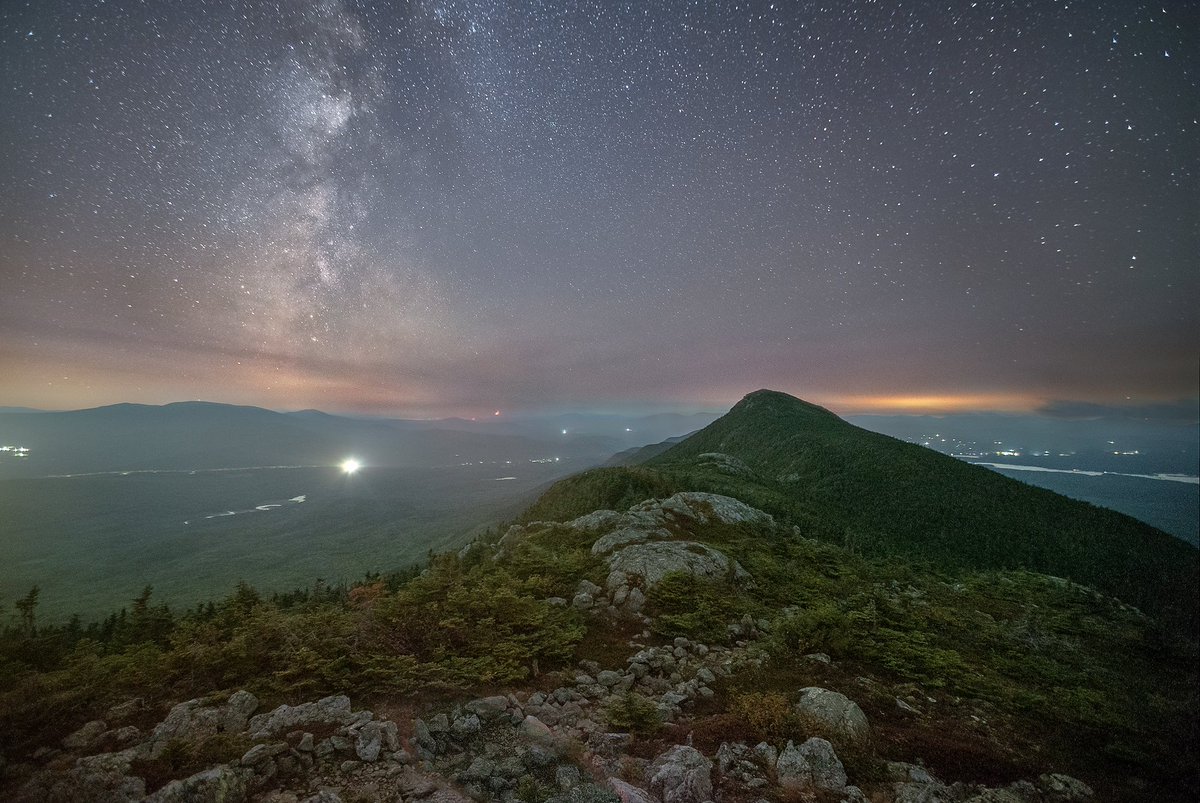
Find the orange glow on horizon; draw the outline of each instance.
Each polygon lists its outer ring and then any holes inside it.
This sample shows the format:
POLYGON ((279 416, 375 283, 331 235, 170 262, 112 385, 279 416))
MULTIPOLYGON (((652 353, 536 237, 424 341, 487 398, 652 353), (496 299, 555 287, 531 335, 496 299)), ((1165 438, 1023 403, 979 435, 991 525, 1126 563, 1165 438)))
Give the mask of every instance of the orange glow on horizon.
POLYGON ((1004 412, 1029 412, 1040 406, 1045 401, 1036 395, 998 394, 912 394, 847 396, 828 399, 828 405, 844 413, 942 414, 981 411, 1004 412))

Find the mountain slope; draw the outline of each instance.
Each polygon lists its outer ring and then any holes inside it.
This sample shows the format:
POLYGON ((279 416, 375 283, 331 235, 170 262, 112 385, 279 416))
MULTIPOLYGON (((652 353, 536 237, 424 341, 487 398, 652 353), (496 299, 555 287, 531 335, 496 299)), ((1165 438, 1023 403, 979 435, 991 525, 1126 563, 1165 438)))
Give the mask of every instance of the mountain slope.
POLYGON ((634 469, 597 470, 573 479, 571 490, 553 488, 527 515, 531 518, 560 512, 581 514, 620 494, 616 489, 630 483, 663 491, 700 490, 734 496, 803 528, 808 534, 867 555, 900 555, 947 567, 1034 570, 1091 585, 1158 616, 1189 625, 1197 621, 1198 552, 1193 547, 1135 519, 1033 487, 927 449, 855 427, 822 408, 781 393, 763 390, 749 394, 724 417, 634 469))

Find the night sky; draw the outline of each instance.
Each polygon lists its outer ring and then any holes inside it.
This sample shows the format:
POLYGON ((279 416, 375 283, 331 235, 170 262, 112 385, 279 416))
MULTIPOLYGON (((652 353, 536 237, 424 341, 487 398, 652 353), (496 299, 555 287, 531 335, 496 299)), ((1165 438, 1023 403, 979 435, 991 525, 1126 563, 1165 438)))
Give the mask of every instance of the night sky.
POLYGON ((1197 395, 1200 288, 1200 3, 1105 2, 443 2, 146 0, 5 0, 0 18, 0 404, 61 408, 201 398, 267 406, 430 416, 544 409, 716 408, 764 385, 850 410, 1031 409, 1052 400, 1139 404, 1197 395))

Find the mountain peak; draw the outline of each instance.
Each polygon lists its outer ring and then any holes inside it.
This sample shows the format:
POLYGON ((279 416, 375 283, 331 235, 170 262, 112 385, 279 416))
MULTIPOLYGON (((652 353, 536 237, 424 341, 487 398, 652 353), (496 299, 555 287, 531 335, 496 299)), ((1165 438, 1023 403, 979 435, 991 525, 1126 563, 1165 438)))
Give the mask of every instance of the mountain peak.
POLYGON ((820 406, 783 392, 767 389, 759 389, 748 394, 730 410, 730 414, 755 410, 761 412, 810 415, 817 414, 837 418, 835 414, 820 406))

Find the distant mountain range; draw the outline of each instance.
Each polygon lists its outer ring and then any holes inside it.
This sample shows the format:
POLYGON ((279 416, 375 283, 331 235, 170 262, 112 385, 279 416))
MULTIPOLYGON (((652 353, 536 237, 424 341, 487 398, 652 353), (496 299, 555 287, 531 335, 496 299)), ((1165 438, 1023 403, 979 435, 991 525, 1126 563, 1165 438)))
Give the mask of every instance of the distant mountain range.
POLYGON ((272 465, 332 466, 351 456, 370 466, 405 467, 452 465, 468 462, 569 458, 601 460, 623 448, 695 429, 715 416, 660 415, 639 417, 603 416, 556 416, 539 419, 472 421, 457 419, 422 421, 336 416, 313 410, 284 413, 253 407, 203 402, 180 402, 160 406, 124 404, 67 412, 0 411, 0 444, 29 448, 27 458, 0 460, 0 477, 143 470, 189 470, 272 465))

